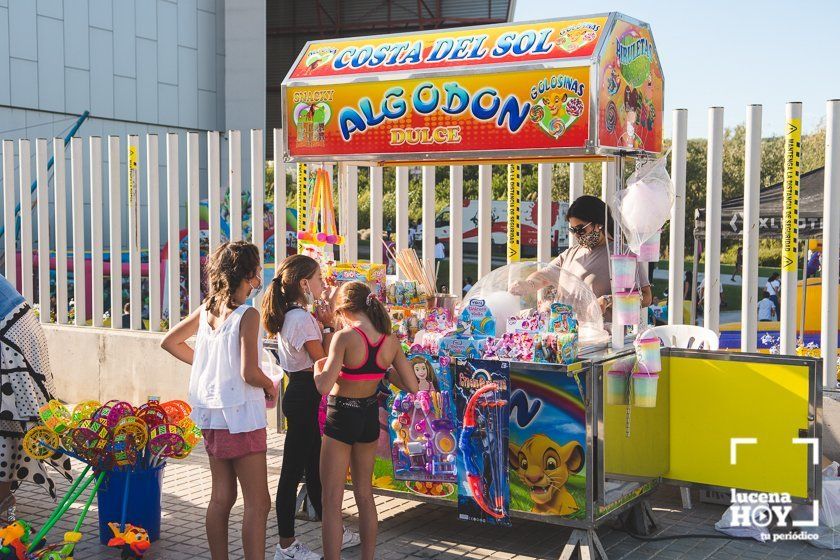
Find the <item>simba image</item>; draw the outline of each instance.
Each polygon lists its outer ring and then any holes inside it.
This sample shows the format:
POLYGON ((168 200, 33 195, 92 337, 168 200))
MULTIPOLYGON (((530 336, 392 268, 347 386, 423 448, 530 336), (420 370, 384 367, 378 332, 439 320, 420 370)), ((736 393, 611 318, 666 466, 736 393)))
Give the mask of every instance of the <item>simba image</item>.
POLYGON ((531 511, 536 513, 562 515, 574 514, 579 508, 573 496, 565 487, 570 474, 578 473, 584 466, 584 455, 582 447, 578 442, 574 441, 561 445, 544 435, 537 434, 530 437, 519 447, 512 443, 509 447, 509 460, 523 484, 529 489, 529 495, 534 504, 531 511))

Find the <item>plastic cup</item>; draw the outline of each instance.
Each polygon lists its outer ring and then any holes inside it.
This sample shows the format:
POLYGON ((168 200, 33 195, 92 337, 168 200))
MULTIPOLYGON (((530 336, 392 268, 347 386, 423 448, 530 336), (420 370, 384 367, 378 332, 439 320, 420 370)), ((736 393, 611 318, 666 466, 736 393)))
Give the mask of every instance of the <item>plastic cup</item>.
POLYGON ((657 389, 659 374, 634 373, 632 376, 633 382, 634 406, 645 408, 652 408, 656 406, 657 389))
POLYGON ((628 372, 620 370, 608 370, 606 378, 606 404, 611 405, 625 405, 629 404, 627 391, 629 379, 628 372))
POLYGON ((641 300, 639 291, 632 291, 620 292, 613 294, 613 312, 612 316, 613 322, 619 325, 634 325, 639 323, 640 318, 641 300))
POLYGON ((638 260, 644 262, 658 262, 660 258, 661 230, 660 230, 641 244, 638 256, 638 260))
POLYGON ((634 255, 611 255, 613 271, 612 286, 614 291, 623 290, 629 290, 635 287, 636 279, 636 270, 637 260, 634 255))
POLYGON ((655 337, 639 339, 635 344, 638 366, 641 371, 647 373, 656 373, 660 372, 662 368, 661 363, 661 359, 660 340, 655 337))

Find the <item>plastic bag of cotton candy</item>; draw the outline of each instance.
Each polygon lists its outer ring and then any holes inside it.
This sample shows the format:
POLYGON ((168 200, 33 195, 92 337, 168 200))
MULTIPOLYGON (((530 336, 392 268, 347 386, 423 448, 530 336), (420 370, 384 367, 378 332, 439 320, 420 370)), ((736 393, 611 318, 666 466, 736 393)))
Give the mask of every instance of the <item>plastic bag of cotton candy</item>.
POLYGON ((646 163, 627 179, 627 188, 616 193, 612 202, 612 211, 618 220, 629 247, 634 253, 638 254, 643 243, 657 235, 670 216, 674 201, 674 191, 671 179, 666 169, 666 156, 646 163))

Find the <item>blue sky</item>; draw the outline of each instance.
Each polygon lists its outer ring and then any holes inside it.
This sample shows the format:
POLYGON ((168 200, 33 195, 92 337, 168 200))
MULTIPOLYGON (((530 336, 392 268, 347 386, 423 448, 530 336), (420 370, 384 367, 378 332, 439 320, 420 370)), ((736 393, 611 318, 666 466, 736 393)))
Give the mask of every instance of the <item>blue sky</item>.
POLYGON ((617 10, 650 24, 665 73, 665 136, 670 137, 673 108, 688 108, 688 137, 707 137, 707 107, 722 105, 725 109, 725 126, 734 126, 745 121, 746 106, 753 103, 763 105, 763 136, 782 134, 786 101, 803 102, 803 124, 806 131, 813 129, 824 118, 826 100, 840 98, 840 2, 827 0, 802 0, 794 2, 744 0, 658 1, 623 0, 616 2, 592 0, 571 5, 553 0, 516 0, 515 20, 521 21, 597 13, 617 10))

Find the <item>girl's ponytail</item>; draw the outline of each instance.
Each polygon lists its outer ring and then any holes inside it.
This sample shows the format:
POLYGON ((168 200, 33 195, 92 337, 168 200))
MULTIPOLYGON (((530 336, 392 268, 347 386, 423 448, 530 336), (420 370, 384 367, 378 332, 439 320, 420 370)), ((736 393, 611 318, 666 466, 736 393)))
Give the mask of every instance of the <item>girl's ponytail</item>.
POLYGON ((262 311, 261 313, 265 330, 272 336, 276 336, 282 329, 288 304, 284 295, 279 277, 276 277, 269 283, 262 301, 262 311))
POLYGON ((313 277, 319 269, 318 262, 308 256, 299 254, 290 256, 283 260, 274 278, 267 288, 262 305, 262 315, 264 328, 270 335, 274 336, 281 332, 287 312, 292 305, 298 303, 303 297, 303 292, 300 285, 301 281, 313 277))

